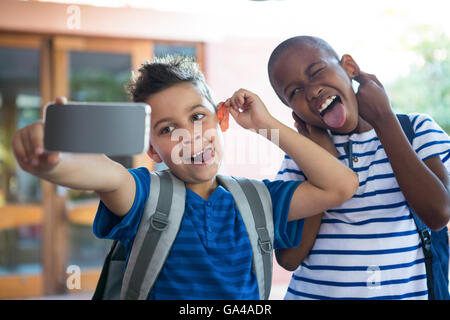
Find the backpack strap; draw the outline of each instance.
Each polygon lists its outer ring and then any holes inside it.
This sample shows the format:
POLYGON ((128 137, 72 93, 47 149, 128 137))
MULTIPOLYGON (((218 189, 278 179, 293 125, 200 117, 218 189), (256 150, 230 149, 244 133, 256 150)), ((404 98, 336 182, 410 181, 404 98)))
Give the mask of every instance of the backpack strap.
POLYGON ((397 114, 397 117, 405 134, 409 141, 412 146, 413 142, 413 141, 415 137, 415 132, 408 115, 404 114, 397 114))
POLYGON ((119 241, 115 240, 112 244, 108 254, 105 259, 105 260, 92 300, 115 300, 119 299, 120 290, 122 283, 123 273, 125 268, 126 252, 125 248, 119 241))
POLYGON ((178 232, 184 212, 185 202, 185 187, 184 183, 167 170, 160 172, 151 172, 151 184, 149 197, 152 201, 147 201, 134 243, 130 254, 123 281, 120 298, 123 299, 147 299, 148 295, 152 288, 163 266, 178 232), (158 198, 158 202, 153 200, 158 198))
MULTIPOLYGON (((433 256, 431 246, 431 235, 430 231, 426 225, 420 220, 412 209, 413 208, 409 208, 410 211, 417 228, 420 237, 423 250, 427 276, 427 283, 429 295, 430 299, 434 299, 434 282, 432 268, 432 260, 433 256)), ((408 115, 404 114, 397 114, 397 117, 402 127, 402 128, 410 143, 412 146, 415 135, 414 129, 412 125, 408 115)))
POLYGON ((272 277, 274 232, 271 196, 264 183, 260 181, 221 175, 217 175, 218 181, 232 194, 241 215, 249 237, 253 253, 253 265, 258 284, 260 299, 269 299, 272 277))

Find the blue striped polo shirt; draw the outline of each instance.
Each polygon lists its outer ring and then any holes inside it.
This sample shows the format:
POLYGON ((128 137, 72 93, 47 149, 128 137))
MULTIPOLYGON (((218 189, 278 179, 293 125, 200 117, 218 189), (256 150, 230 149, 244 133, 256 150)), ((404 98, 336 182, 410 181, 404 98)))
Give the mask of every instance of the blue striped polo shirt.
MULTIPOLYGON (((341 162, 350 167, 359 175, 359 187, 353 198, 340 205, 325 212, 316 240, 309 255, 293 274, 286 294, 285 299, 428 299, 424 257, 419 236, 404 196, 400 189, 386 154, 374 130, 362 133, 347 135, 331 135, 341 162), (349 161, 349 152, 353 155, 349 161)), ((409 114, 415 133, 413 148, 422 160, 435 156, 439 156, 450 173, 450 138, 429 116, 422 114, 409 114)), ((305 181, 305 175, 287 155, 276 178, 280 179, 305 181)))
MULTIPOLYGON (((190 189, 186 189, 186 197, 185 210, 180 229, 165 263, 149 295, 150 299, 259 299, 259 294, 256 277, 252 268, 252 250, 245 226, 231 194, 221 186, 218 186, 206 201, 190 189)), ((136 196, 132 207, 122 220, 116 216, 100 201, 93 228, 97 237, 119 240, 126 248, 129 255, 149 193, 151 176, 146 168, 142 167, 137 169, 129 169, 136 182, 136 196)), ((300 241, 303 228, 303 220, 287 222, 290 200, 300 181, 273 181, 263 180, 270 193, 273 206, 274 232, 274 247, 281 248, 297 246, 300 241)))

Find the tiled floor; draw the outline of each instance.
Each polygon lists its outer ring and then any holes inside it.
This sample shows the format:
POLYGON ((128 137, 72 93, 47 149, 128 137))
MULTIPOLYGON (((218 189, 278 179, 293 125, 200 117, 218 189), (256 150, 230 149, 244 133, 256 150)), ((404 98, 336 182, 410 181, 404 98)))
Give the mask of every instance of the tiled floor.
MULTIPOLYGON (((287 289, 291 275, 291 273, 281 268, 274 258, 273 271, 273 283, 269 300, 281 300, 283 299, 287 289)), ((32 298, 30 299, 43 300, 91 300, 93 293, 91 292, 85 292, 81 293, 65 294, 61 295, 47 296, 32 298)))
MULTIPOLYGON (((62 295, 46 296, 34 298, 31 298, 31 300, 91 300, 92 296, 92 293, 88 292, 90 293, 67 294, 62 295)), ((285 285, 279 284, 277 285, 273 285, 271 291, 270 297, 269 300, 283 300, 287 288, 287 284, 285 285)))

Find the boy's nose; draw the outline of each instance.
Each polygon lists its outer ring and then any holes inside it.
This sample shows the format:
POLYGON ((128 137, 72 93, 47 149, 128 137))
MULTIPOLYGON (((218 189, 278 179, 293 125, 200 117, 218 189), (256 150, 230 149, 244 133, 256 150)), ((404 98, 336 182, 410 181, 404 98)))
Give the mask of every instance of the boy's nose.
POLYGON ((186 137, 183 139, 183 143, 186 145, 191 144, 191 143, 202 139, 202 132, 198 132, 194 131, 195 132, 190 132, 190 133, 189 137, 186 137))
POLYGON ((310 86, 306 91, 306 97, 308 101, 312 101, 312 100, 317 98, 320 97, 321 94, 323 90, 323 88, 319 86, 310 86))

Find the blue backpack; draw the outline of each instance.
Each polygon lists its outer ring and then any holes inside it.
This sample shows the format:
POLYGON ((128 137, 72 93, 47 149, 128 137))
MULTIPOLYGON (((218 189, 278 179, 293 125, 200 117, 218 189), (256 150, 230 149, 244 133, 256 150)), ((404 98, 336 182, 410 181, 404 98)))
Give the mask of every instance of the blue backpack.
MULTIPOLYGON (((445 227, 438 231, 431 231, 417 216, 411 208, 409 208, 416 225, 421 241, 425 261, 429 299, 436 300, 450 300, 449 289, 449 281, 448 277, 449 273, 449 248, 448 229, 445 227)), ((415 134, 413 127, 408 116, 400 113, 397 117, 407 138, 412 145, 415 134)))

